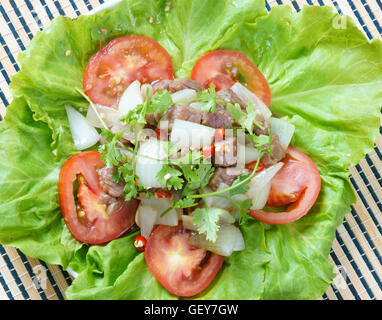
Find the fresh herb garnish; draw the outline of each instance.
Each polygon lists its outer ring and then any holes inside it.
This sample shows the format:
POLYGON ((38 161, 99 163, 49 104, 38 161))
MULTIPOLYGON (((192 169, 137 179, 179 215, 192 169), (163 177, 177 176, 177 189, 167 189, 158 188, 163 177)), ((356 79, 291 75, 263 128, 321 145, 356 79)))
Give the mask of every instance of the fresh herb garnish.
POLYGON ((164 164, 159 172, 158 171, 157 177, 158 181, 162 184, 165 184, 168 190, 169 189, 178 190, 182 189, 184 181, 181 177, 183 173, 179 170, 170 166, 171 165, 164 164))
POLYGON ((120 121, 128 123, 130 125, 130 129, 133 130, 137 124, 143 127, 147 123, 146 119, 146 115, 152 114, 158 112, 163 112, 168 110, 168 109, 173 103, 170 92, 166 90, 159 90, 153 95, 151 99, 148 98, 149 92, 148 88, 146 92, 146 97, 144 103, 136 106, 134 109, 129 111, 126 116, 121 117, 120 121))
POLYGON ((105 137, 106 143, 100 145, 99 150, 102 159, 107 167, 115 167, 116 169, 113 173, 113 180, 118 183, 123 181, 125 184, 124 189, 125 197, 126 202, 137 196, 138 192, 145 191, 145 188, 137 184, 138 177, 135 173, 134 166, 134 152, 132 159, 128 159, 128 157, 121 152, 121 148, 116 145, 120 142, 123 132, 114 135, 114 134, 109 131, 104 129, 101 134, 105 137))
POLYGON ((241 107, 238 103, 235 104, 227 103, 227 109, 231 114, 234 120, 237 122, 245 129, 251 134, 253 134, 254 125, 255 126, 256 126, 263 130, 264 128, 257 120, 256 122, 256 117, 259 113, 259 110, 255 109, 254 104, 250 100, 246 108, 246 112, 243 111, 241 107))
POLYGON ((222 215, 225 210, 218 208, 197 208, 191 214, 193 218, 192 220, 194 224, 198 226, 198 233, 201 234, 205 233, 206 239, 212 242, 216 242, 217 238, 217 233, 220 229, 219 222, 220 215, 222 215))

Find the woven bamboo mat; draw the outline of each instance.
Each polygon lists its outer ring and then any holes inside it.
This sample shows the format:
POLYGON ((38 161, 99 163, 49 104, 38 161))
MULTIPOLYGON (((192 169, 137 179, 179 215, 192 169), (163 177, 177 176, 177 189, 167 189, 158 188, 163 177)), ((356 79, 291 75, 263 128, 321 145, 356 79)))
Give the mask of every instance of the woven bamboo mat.
MULTIPOLYGON (((382 136, 376 142, 375 148, 357 165, 351 168, 351 180, 357 195, 357 201, 349 210, 342 225, 338 228, 329 257, 337 271, 337 276, 328 290, 321 299, 327 300, 345 299, 382 300, 382 225, 382 136)), ((108 1, 100 0, 0 0, 0 116, 5 114, 7 105, 11 102, 12 98, 9 88, 10 79, 19 69, 17 62, 17 54, 26 48, 35 34, 49 25, 53 18, 62 15, 74 18, 89 11, 108 1)), ((27 257, 16 248, 0 246, 0 299, 65 299, 65 290, 71 283, 72 277, 59 266, 49 265, 37 259, 27 257)), ((267 0, 266 5, 267 9, 280 4, 290 5, 295 11, 299 11, 304 5, 328 5, 336 8, 339 13, 351 16, 368 39, 378 38, 382 40, 382 0, 267 0)))

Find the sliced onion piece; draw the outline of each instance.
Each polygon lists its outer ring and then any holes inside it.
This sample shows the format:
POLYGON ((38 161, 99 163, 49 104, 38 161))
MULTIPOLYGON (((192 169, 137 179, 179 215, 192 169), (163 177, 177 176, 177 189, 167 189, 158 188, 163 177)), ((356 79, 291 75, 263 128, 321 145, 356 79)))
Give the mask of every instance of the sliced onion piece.
POLYGON ((212 242, 206 239, 206 236, 203 234, 196 234, 190 236, 190 242, 194 247, 202 248, 217 254, 224 256, 230 256, 232 253, 236 244, 237 238, 237 227, 230 225, 221 225, 219 230, 217 233, 217 238, 216 242, 212 242))
POLYGON ((152 139, 145 141, 141 142, 136 160, 135 171, 139 178, 138 182, 139 184, 148 188, 161 187, 165 187, 165 184, 161 184, 156 177, 159 171, 162 169, 163 165, 164 164, 159 161, 160 159, 163 163, 166 158, 168 154, 167 149, 168 144, 167 142, 154 139, 152 139))
POLYGON ((127 115, 129 111, 133 110, 138 106, 136 105, 142 104, 144 100, 141 94, 141 86, 139 80, 134 80, 136 81, 132 82, 122 95, 119 102, 119 116, 121 117, 127 115))
POLYGON ((159 224, 171 226, 177 226, 178 224, 179 217, 178 210, 180 209, 173 209, 168 212, 162 217, 160 217, 160 214, 165 211, 168 207, 160 211, 157 220, 157 224, 159 224))
POLYGON ((214 138, 215 133, 215 129, 213 128, 188 121, 176 119, 174 122, 170 138, 171 143, 176 146, 180 148, 188 148, 192 146, 198 149, 205 147, 211 146, 214 138))
POLYGON ((197 225, 193 223, 193 217, 190 215, 182 215, 181 217, 183 226, 185 229, 197 232, 198 228, 198 226, 197 225))
POLYGON ((151 198, 149 199, 142 199, 139 207, 136 214, 136 223, 141 229, 141 234, 146 238, 150 235, 152 231, 154 226, 159 224, 171 226, 177 226, 180 214, 181 209, 173 209, 168 212, 162 217, 160 217, 161 213, 162 213, 171 206, 171 200, 167 198, 151 198))
POLYGON ((270 123, 271 127, 271 133, 276 133, 279 137, 281 144, 286 148, 289 146, 295 130, 295 126, 284 120, 272 117, 267 121, 270 123))
POLYGON ((120 132, 124 131, 122 138, 128 140, 134 144, 135 144, 135 140, 138 132, 139 131, 139 127, 138 123, 132 131, 129 124, 123 124, 120 122, 118 122, 110 128, 110 131, 114 134, 120 133, 120 132))
MULTIPOLYGON (((211 196, 213 197, 206 197, 205 199, 207 203, 208 207, 212 207, 224 209, 229 209, 233 206, 231 202, 224 198, 211 196)), ((221 183, 216 191, 219 191, 225 189, 229 187, 226 183, 221 183)), ((204 192, 205 193, 211 193, 212 191, 209 187, 205 187, 204 192)), ((224 193, 223 196, 227 196, 230 194, 228 193, 224 193)))
POLYGON ((154 91, 153 86, 151 84, 145 83, 146 84, 142 84, 141 89, 141 95, 145 100, 146 98, 147 92, 148 94, 148 98, 151 99, 152 95, 153 97, 154 91))
MULTIPOLYGON (((244 163, 247 164, 257 160, 258 156, 258 150, 254 147, 248 144, 245 145, 238 143, 237 146, 238 149, 237 154, 241 156, 244 156, 244 163)), ((240 159, 241 162, 239 163, 243 163, 242 159, 240 159)))
POLYGON ((65 108, 67 113, 70 128, 74 143, 75 147, 79 150, 83 150, 88 148, 96 144, 99 140, 100 136, 95 128, 89 125, 84 116, 79 112, 72 107, 66 104, 65 108))
POLYGON ((245 249, 245 242, 242 234, 239 228, 236 228, 236 237, 235 244, 233 250, 234 251, 241 251, 245 249))
MULTIPOLYGON (((111 107, 107 107, 100 105, 94 105, 98 113, 102 119, 109 128, 119 123, 120 123, 118 110, 115 109, 111 107)), ((87 122, 92 126, 98 128, 103 128, 103 125, 100 120, 98 116, 91 105, 90 107, 89 105, 86 117, 87 122)))
POLYGON ((148 237, 151 233, 157 220, 158 215, 158 211, 154 208, 150 206, 146 206, 141 203, 136 213, 136 224, 140 227, 141 231, 141 235, 145 237, 147 239, 148 237))
POLYGON ((169 198, 149 198, 151 199, 146 199, 142 200, 143 205, 148 206, 150 206, 155 209, 158 213, 156 224, 168 225, 169 226, 174 226, 178 225, 179 215, 180 217, 179 210, 181 213, 181 209, 173 209, 168 212, 162 217, 160 217, 161 213, 162 213, 168 209, 172 204, 172 200, 169 198))
POLYGON ((256 210, 264 208, 265 205, 268 199, 271 185, 271 180, 281 168, 285 163, 280 162, 262 171, 253 177, 249 185, 249 189, 246 194, 252 201, 252 209, 256 210))
POLYGON ((189 106, 194 109, 201 111, 203 111, 204 105, 203 103, 199 102, 191 102, 189 106))
POLYGON ((247 104, 248 104, 248 101, 252 101, 254 104, 256 109, 258 109, 262 115, 263 115, 265 120, 269 119, 272 115, 272 113, 270 110, 264 103, 260 98, 258 98, 256 94, 249 90, 239 82, 236 82, 231 88, 232 91, 236 93, 236 94, 241 100, 247 104))
POLYGON ((223 209, 222 212, 222 213, 219 217, 219 221, 220 223, 233 224, 235 221, 235 219, 229 211, 223 209))
POLYGON ((195 90, 191 89, 184 89, 171 94, 171 96, 174 103, 174 104, 180 101, 184 100, 193 99, 197 97, 197 93, 195 90))
MULTIPOLYGON (((189 230, 196 231, 198 230, 198 226, 193 223, 193 216, 191 215, 182 215, 181 218, 183 222, 183 226, 187 229, 189 230)), ((221 214, 219 217, 219 223, 222 224, 233 224, 235 221, 234 217, 232 215, 229 211, 223 209, 221 214)))

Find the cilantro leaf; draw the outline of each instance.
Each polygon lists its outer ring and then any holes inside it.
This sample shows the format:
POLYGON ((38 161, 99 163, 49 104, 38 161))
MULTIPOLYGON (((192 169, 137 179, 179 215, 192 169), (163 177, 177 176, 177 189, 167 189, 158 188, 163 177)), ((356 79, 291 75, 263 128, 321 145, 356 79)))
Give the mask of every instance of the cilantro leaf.
POLYGON ((261 129, 265 129, 264 128, 256 119, 257 115, 259 114, 259 110, 256 109, 252 101, 249 101, 247 106, 246 108, 246 112, 243 111, 241 107, 238 103, 235 104, 227 103, 227 109, 231 114, 234 120, 237 122, 244 128, 252 135, 254 134, 253 131, 255 125, 261 129))
MULTIPOLYGON (((247 182, 231 190, 230 191, 230 195, 231 197, 238 194, 244 194, 249 190, 249 186, 248 185, 251 180, 248 180, 247 182)), ((239 184, 243 181, 247 179, 250 175, 248 174, 246 175, 241 175, 233 182, 232 186, 235 186, 239 184)))
POLYGON ((191 164, 187 165, 181 164, 180 166, 187 181, 188 182, 183 193, 185 193, 188 195, 194 193, 195 190, 205 187, 208 184, 211 177, 214 172, 215 168, 210 164, 205 164, 200 164, 195 165, 191 164))
POLYGON ((207 241, 208 240, 216 243, 217 237, 217 233, 220 227, 219 222, 220 215, 223 214, 224 210, 219 208, 198 208, 192 212, 193 223, 198 226, 198 230, 199 234, 205 233, 207 241))
POLYGON ((217 98, 215 89, 213 88, 209 88, 207 89, 202 91, 198 93, 197 97, 200 102, 202 102, 203 106, 201 109, 202 111, 207 112, 216 113, 216 102, 217 98))
POLYGON ((187 208, 192 207, 198 205, 198 204, 194 199, 184 198, 186 199, 181 199, 173 203, 173 208, 187 208))
POLYGON ((115 135, 108 130, 103 129, 101 133, 106 139, 107 143, 100 145, 99 150, 102 159, 107 167, 109 167, 118 166, 122 161, 126 160, 126 158, 121 152, 117 145, 124 132, 121 132, 115 135))
POLYGON ((179 177, 183 175, 180 171, 165 164, 157 174, 157 178, 158 180, 161 184, 165 184, 168 189, 180 190, 183 186, 184 180, 179 177))
POLYGON ((148 104, 146 111, 146 114, 152 114, 156 112, 162 112, 167 111, 170 106, 174 103, 172 99, 171 94, 169 91, 165 90, 158 90, 152 97, 148 104))
POLYGON ((249 137, 252 141, 255 147, 262 152, 271 154, 272 152, 272 135, 269 131, 269 135, 260 135, 258 136, 254 135, 250 135, 250 137, 249 137))
POLYGON ((145 100, 143 104, 137 105, 134 109, 129 111, 127 115, 126 115, 119 120, 122 122, 126 122, 130 124, 131 130, 138 124, 143 127, 147 122, 146 119, 146 115, 152 114, 158 112, 163 112, 168 110, 168 109, 173 103, 172 97, 170 92, 166 90, 159 90, 148 100, 148 91, 145 100))

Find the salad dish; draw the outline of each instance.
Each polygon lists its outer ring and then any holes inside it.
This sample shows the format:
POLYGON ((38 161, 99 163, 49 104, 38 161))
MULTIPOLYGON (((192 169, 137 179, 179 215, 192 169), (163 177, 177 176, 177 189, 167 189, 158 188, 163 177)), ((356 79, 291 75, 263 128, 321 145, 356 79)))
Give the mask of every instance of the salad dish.
POLYGON ((266 14, 263 1, 194 1, 125 0, 111 10, 74 20, 58 17, 50 27, 36 36, 28 49, 19 56, 21 71, 12 79, 11 87, 14 98, 0 127, 0 185, 0 243, 18 247, 27 255, 61 265, 77 276, 65 294, 71 299, 314 299, 323 294, 335 275, 327 257, 337 228, 355 198, 349 180, 348 166, 356 163, 371 149, 378 134, 379 109, 382 104, 382 47, 379 41, 368 42, 352 22, 344 30, 335 28, 331 22, 338 16, 330 8, 306 7, 296 15, 283 5, 266 14), (214 20, 207 14, 213 9, 214 20))

